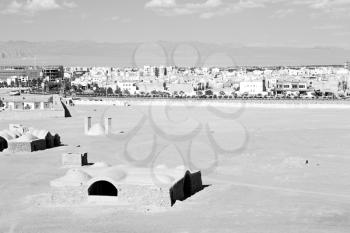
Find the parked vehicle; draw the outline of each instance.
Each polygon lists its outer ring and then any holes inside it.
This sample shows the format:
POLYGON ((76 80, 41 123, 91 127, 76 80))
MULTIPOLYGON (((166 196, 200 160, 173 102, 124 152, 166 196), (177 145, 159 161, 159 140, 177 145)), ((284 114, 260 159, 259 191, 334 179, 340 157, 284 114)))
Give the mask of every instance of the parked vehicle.
POLYGON ((300 97, 303 99, 316 99, 316 97, 314 93, 312 92, 308 92, 304 95, 300 97))
POLYGON ((9 95, 12 96, 19 96, 21 94, 19 90, 13 90, 9 92, 9 95))

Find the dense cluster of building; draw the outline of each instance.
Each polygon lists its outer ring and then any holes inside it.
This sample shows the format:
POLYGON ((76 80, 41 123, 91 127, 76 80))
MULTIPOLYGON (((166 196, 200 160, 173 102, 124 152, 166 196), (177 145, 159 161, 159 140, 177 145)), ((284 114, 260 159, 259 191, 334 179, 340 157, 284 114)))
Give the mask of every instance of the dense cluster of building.
MULTIPOLYGON (((317 91, 325 95, 329 94, 336 95, 347 95, 349 91, 350 72, 347 63, 343 66, 319 66, 297 67, 245 67, 223 68, 187 68, 165 67, 154 67, 146 66, 142 68, 135 69, 128 69, 106 68, 101 67, 93 68, 80 68, 85 72, 72 81, 72 85, 78 86, 84 90, 93 90, 98 87, 109 88, 114 92, 120 90, 132 95, 159 92, 166 92, 172 95, 182 95, 189 96, 205 94, 208 89, 211 95, 307 95, 308 92, 313 92, 317 91)), ((74 76, 74 69, 71 69, 71 75, 74 76)))
POLYGON ((41 67, 35 66, 2 66, 0 69, 0 87, 11 87, 28 86, 32 86, 33 83, 38 84, 37 80, 40 80, 40 83, 45 83, 41 81, 54 82, 60 82, 64 79, 64 75, 65 71, 63 66, 45 66, 41 67))
POLYGON ((174 96, 178 95, 183 96, 206 95, 253 95, 273 96, 280 95, 288 96, 306 95, 310 92, 318 92, 325 95, 345 96, 349 94, 350 69, 348 61, 344 66, 317 66, 283 67, 234 67, 222 68, 214 67, 190 68, 145 66, 141 68, 82 67, 66 67, 60 66, 40 67, 4 67, 0 69, 0 88, 2 83, 12 84, 19 81, 25 83, 32 79, 39 78, 43 79, 49 83, 60 83, 64 80, 65 84, 68 83, 71 90, 89 94, 94 93, 102 88, 112 94, 141 95, 155 93, 166 93, 174 96))

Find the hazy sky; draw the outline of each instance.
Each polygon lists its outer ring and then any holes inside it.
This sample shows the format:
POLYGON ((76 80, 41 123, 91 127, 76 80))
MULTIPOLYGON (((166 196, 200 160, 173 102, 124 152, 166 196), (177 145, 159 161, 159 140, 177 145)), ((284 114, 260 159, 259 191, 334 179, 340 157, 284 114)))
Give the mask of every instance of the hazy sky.
POLYGON ((350 0, 189 0, 58 0, 0 0, 0 13, 1 41, 14 40, 43 41, 66 40, 89 40, 103 42, 142 42, 163 40, 176 41, 198 41, 220 43, 232 43, 240 45, 275 46, 333 46, 350 47, 350 0))

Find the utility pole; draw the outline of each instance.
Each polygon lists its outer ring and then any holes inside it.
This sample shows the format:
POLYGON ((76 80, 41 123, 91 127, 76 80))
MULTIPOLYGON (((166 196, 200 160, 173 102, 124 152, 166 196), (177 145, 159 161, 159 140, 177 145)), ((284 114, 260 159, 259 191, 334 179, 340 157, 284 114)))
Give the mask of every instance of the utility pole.
POLYGON ((105 89, 106 99, 108 96, 107 87, 109 74, 108 73, 108 69, 106 72, 106 82, 105 89))

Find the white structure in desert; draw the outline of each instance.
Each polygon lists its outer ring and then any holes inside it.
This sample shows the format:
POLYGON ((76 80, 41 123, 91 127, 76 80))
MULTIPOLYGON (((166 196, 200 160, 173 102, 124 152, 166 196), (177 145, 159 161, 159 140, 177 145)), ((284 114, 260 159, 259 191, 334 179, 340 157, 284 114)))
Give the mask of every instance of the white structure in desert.
POLYGON ((156 174, 151 173, 149 168, 137 168, 124 165, 111 167, 102 162, 93 165, 68 170, 66 175, 50 182, 52 193, 52 202, 62 204, 75 204, 84 202, 92 199, 100 203, 108 202, 112 201, 136 205, 152 205, 164 207, 171 206, 178 200, 184 200, 199 191, 203 189, 201 176, 201 172, 192 173, 189 171, 184 172, 184 169, 170 169, 163 167, 156 168, 156 174))
POLYGON ((84 126, 84 131, 85 135, 93 136, 97 136, 108 135, 110 132, 112 124, 112 118, 107 118, 107 116, 104 120, 104 125, 102 125, 99 123, 93 124, 92 126, 92 117, 85 117, 84 126))

